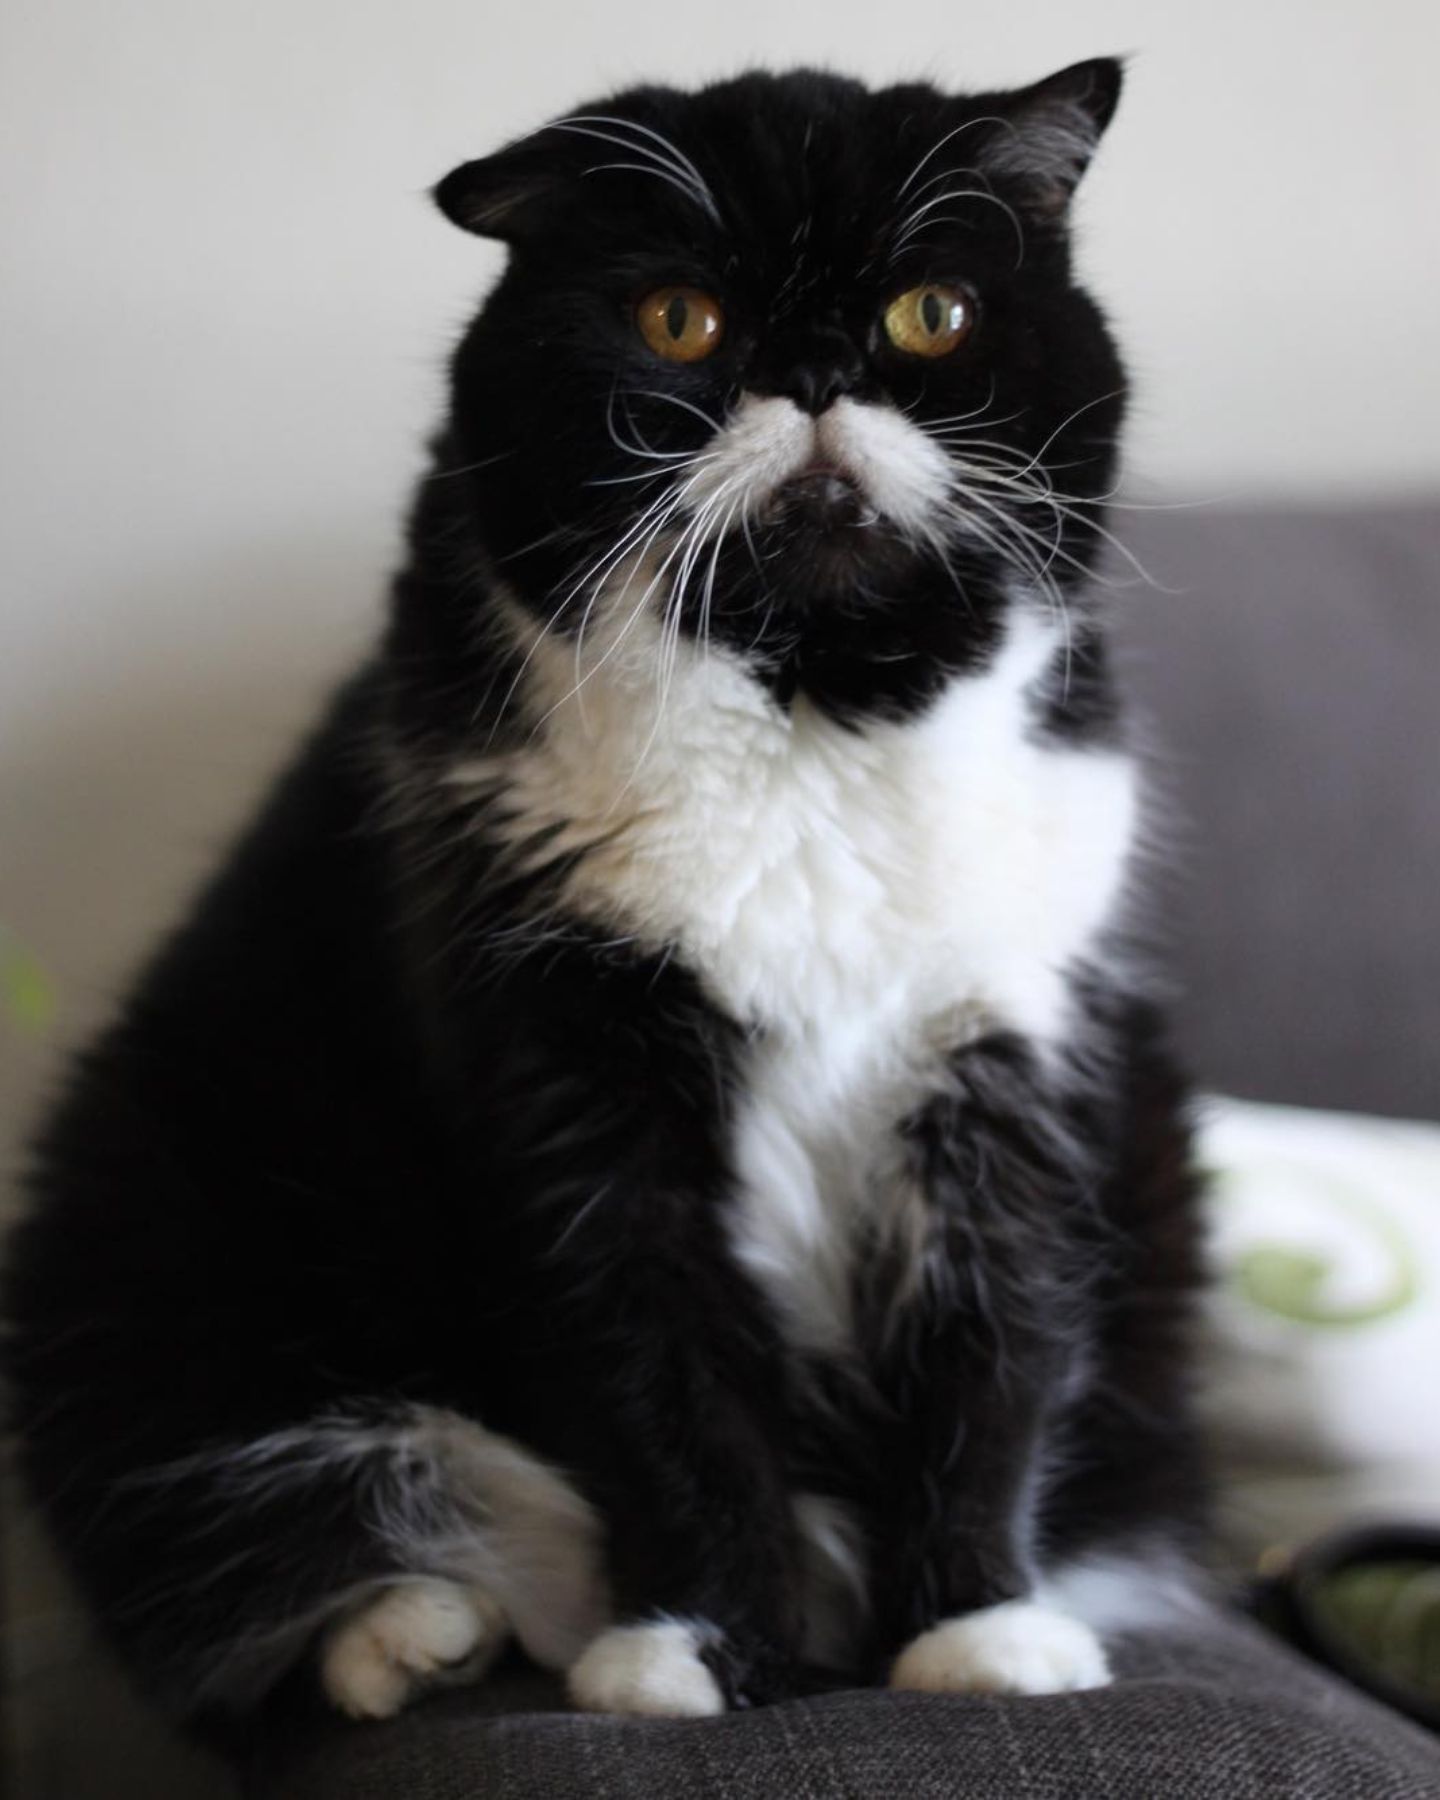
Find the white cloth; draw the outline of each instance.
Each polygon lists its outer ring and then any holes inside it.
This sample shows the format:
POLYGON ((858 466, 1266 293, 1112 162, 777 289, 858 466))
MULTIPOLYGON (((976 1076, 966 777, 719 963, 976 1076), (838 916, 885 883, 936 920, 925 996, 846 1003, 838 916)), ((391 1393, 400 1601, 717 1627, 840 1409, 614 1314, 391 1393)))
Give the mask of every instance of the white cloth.
POLYGON ((1232 1540, 1246 1554, 1271 1539, 1296 1537, 1357 1514, 1440 1515, 1440 1126, 1214 1099, 1203 1104, 1198 1154, 1209 1178, 1210 1252, 1216 1279, 1207 1308, 1206 1404, 1218 1444, 1232 1540))

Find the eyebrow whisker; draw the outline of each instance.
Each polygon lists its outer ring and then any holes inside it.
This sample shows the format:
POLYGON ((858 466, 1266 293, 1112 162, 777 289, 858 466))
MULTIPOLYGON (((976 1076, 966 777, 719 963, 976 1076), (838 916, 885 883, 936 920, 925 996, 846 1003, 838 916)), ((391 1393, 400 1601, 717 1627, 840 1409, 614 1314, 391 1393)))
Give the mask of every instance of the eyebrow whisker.
MULTIPOLYGON (((661 175, 695 202, 716 225, 722 222, 713 194, 695 164, 668 139, 636 121, 605 115, 577 115, 553 122, 550 128, 611 143, 631 154, 646 157, 644 171, 661 175), (661 146, 667 154, 663 155, 645 143, 620 135, 620 129, 635 132, 661 146), (601 125, 619 129, 602 130, 601 125)), ((627 167, 641 165, 605 165, 627 167)))
POLYGON ((1015 127, 1012 121, 1000 115, 981 115, 964 122, 939 139, 921 158, 898 189, 896 195, 897 200, 902 199, 925 167, 945 146, 964 133, 980 125, 991 124, 1014 131, 1015 127))

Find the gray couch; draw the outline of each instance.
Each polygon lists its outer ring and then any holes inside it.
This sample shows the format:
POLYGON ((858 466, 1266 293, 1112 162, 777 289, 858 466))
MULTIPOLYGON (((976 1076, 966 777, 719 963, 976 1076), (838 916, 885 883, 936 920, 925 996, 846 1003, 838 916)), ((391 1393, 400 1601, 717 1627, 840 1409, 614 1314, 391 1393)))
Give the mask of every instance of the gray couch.
POLYGON ((1440 1743, 1281 1651, 1237 1620, 1185 1639, 1138 1640, 1123 1651, 1118 1681, 1097 1693, 1028 1699, 840 1693, 708 1721, 651 1722, 585 1717, 562 1711, 555 1686, 526 1677, 439 1699, 392 1725, 328 1730, 257 1788, 272 1800, 1174 1800, 1433 1800, 1440 1795, 1440 1743))
POLYGON ((1137 701, 1154 724, 1158 771, 1188 823, 1176 836, 1184 878, 1172 884, 1170 936, 1178 955, 1183 1036, 1193 1064, 1210 1087, 1240 1096, 1432 1119, 1440 1118, 1440 505, 1347 512, 1227 513, 1204 510, 1133 515, 1122 528, 1146 567, 1170 591, 1130 590, 1123 601, 1126 666, 1137 701))
MULTIPOLYGON (((1157 919, 1178 971, 1182 1040, 1207 1086, 1257 1098, 1440 1119, 1440 510, 1420 507, 1350 514, 1166 512, 1131 516, 1124 533, 1161 589, 1133 585, 1120 599, 1125 674, 1154 737, 1159 782, 1180 810, 1157 813, 1157 833, 1181 869, 1161 882, 1157 919)), ((513 1800, 661 1796, 668 1800, 942 1800, 1423 1800, 1440 1798, 1440 1742, 1290 1654, 1238 1618, 1180 1634, 1136 1638, 1122 1648, 1118 1682, 1099 1693, 1039 1699, 946 1698, 844 1692, 698 1724, 588 1719, 567 1712, 555 1684, 523 1673, 433 1700, 398 1722, 365 1728, 325 1727, 256 1767, 253 1787, 271 1800, 513 1800)))

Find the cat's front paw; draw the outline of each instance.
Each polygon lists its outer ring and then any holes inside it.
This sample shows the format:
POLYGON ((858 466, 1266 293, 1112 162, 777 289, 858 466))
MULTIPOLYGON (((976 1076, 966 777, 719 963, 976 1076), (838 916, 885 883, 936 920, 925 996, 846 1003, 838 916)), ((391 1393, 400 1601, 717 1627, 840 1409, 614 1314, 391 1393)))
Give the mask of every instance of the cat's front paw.
POLYGON ((894 1662, 889 1683, 892 1688, 931 1692, 962 1692, 1039 1695, 1105 1686, 1111 1677, 1103 1645, 1090 1627, 1066 1614, 1027 1600, 1013 1600, 946 1621, 915 1638, 894 1662))
POLYGON ((668 1619, 609 1628, 594 1639, 568 1671, 568 1687, 575 1704, 584 1711, 678 1718, 698 1718, 721 1714, 727 1707, 718 1681, 699 1653, 709 1637, 708 1628, 690 1622, 668 1619))
POLYGON ((394 1716, 421 1688, 445 1681, 479 1678, 499 1651, 508 1627, 503 1612, 487 1594, 444 1579, 424 1578, 395 1583, 364 1608, 336 1624, 323 1641, 320 1654, 320 1681, 331 1703, 355 1719, 394 1716))

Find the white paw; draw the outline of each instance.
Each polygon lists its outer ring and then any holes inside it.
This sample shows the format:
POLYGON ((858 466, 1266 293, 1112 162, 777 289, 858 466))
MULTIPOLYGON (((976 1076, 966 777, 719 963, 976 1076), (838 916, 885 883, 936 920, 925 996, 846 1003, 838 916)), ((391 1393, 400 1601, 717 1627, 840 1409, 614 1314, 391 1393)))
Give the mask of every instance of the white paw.
POLYGON ((930 1692, 966 1692, 1038 1695, 1104 1686, 1110 1678, 1106 1655, 1096 1634, 1078 1619, 1027 1600, 1014 1600, 947 1621, 920 1635, 901 1653, 890 1674, 890 1687, 930 1692))
POLYGON ((569 1692, 578 1707, 585 1711, 683 1718, 713 1717, 726 1709, 717 1680, 698 1655, 704 1629, 676 1619, 649 1624, 614 1627, 598 1635, 572 1666, 568 1675, 569 1692))
POLYGON ((355 1718, 385 1718, 397 1713, 421 1687, 463 1671, 465 1678, 479 1678, 499 1650, 508 1627, 501 1609, 486 1593, 444 1579, 426 1578, 401 1582, 385 1590, 368 1607, 336 1624, 323 1644, 320 1660, 321 1681, 327 1695, 338 1708, 355 1718))

